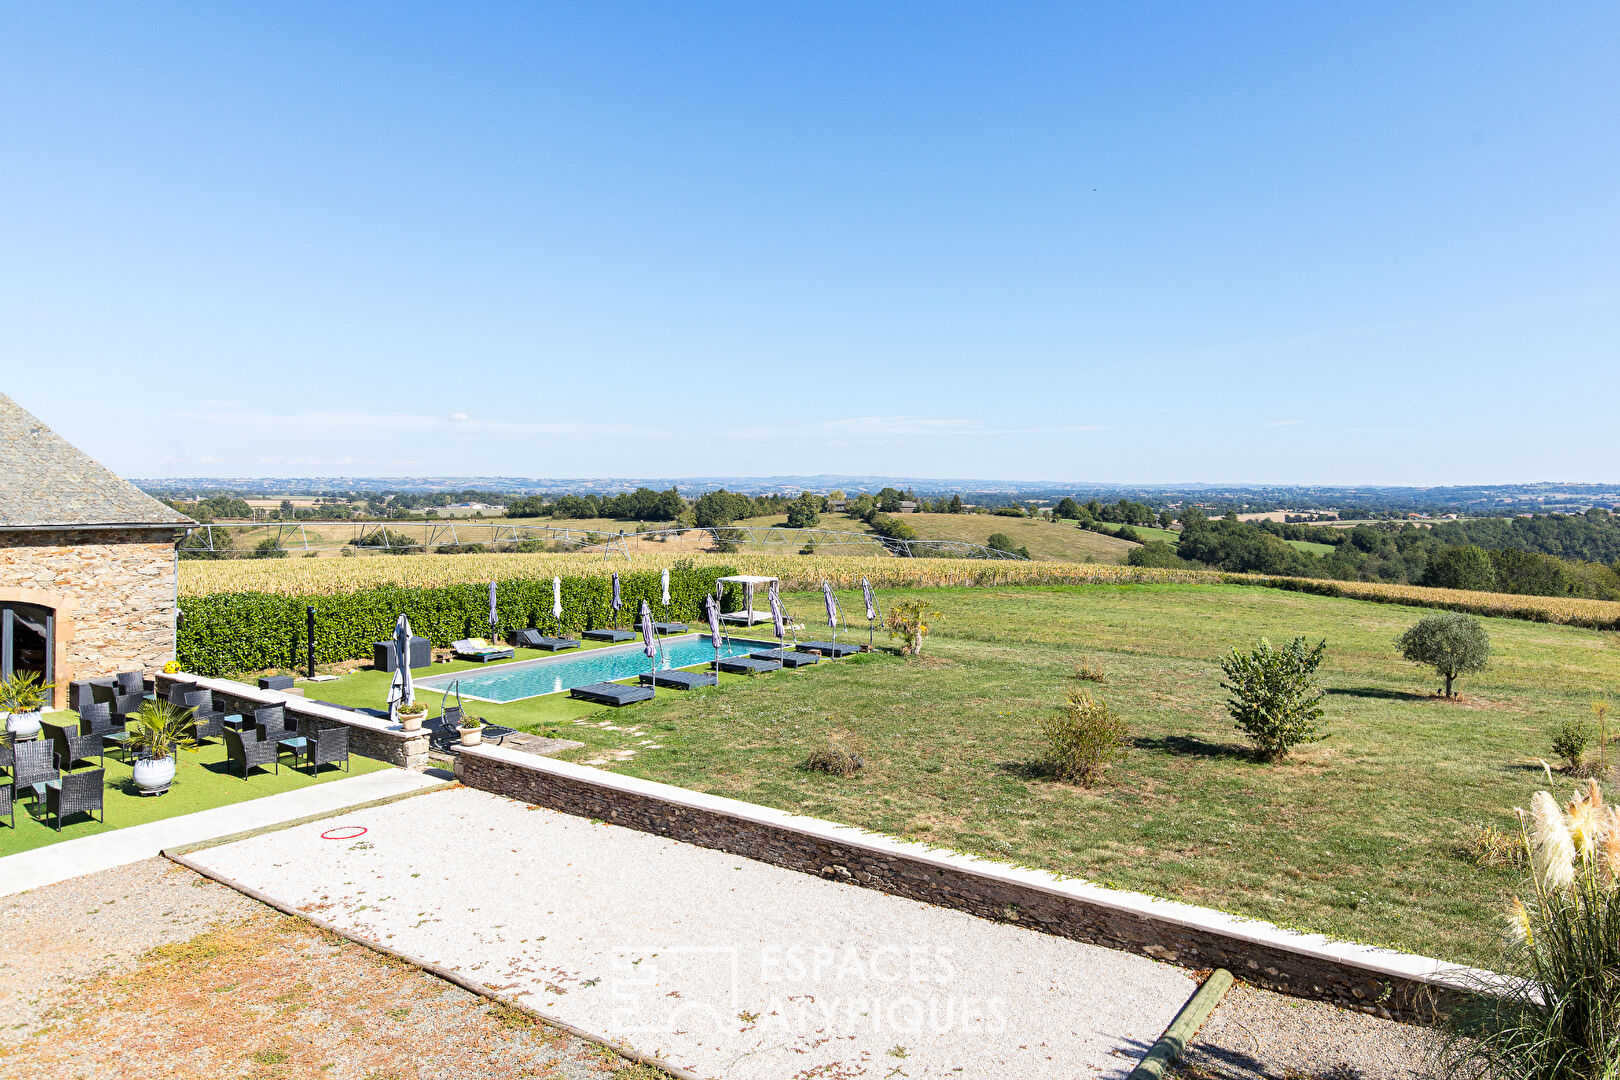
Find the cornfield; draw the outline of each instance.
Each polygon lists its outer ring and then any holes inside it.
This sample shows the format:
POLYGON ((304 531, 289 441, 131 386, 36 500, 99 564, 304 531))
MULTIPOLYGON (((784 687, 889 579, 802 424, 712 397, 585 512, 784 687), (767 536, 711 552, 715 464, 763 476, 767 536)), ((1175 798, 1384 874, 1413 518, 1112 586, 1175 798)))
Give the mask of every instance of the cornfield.
POLYGON ((429 587, 503 580, 548 578, 554 575, 606 576, 612 572, 658 571, 679 560, 699 568, 729 566, 740 572, 779 577, 786 591, 817 589, 824 579, 839 589, 857 588, 864 576, 877 588, 1164 583, 1251 585, 1382 602, 1604 629, 1620 629, 1620 602, 1477 592, 1401 585, 1051 561, 990 561, 955 559, 696 552, 679 555, 640 553, 606 559, 598 553, 563 553, 383 556, 345 559, 266 559, 181 562, 180 591, 183 596, 249 592, 276 595, 334 595, 378 586, 429 587))

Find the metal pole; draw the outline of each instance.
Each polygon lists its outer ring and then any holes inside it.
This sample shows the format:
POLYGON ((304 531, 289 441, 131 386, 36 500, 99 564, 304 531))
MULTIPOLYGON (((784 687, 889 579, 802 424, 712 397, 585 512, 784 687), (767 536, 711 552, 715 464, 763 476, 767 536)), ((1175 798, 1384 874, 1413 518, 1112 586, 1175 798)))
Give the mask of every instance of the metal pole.
POLYGON ((315 647, 315 624, 316 608, 312 605, 306 607, 307 655, 307 674, 309 678, 314 678, 316 674, 315 647))

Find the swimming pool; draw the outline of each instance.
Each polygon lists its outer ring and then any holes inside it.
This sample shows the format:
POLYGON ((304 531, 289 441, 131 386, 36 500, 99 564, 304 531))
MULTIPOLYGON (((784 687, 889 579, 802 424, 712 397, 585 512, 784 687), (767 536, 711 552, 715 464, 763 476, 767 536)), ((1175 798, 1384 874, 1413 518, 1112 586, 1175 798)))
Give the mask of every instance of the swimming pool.
MULTIPOLYGON (((640 639, 631 644, 600 648, 561 657, 546 657, 487 668, 426 677, 415 681, 414 688, 442 693, 459 680, 461 696, 500 704, 562 691, 594 683, 631 679, 652 669, 653 662, 644 655, 640 639)), ((656 664, 662 670, 707 664, 715 658, 715 651, 706 633, 659 639, 662 652, 656 664)), ((780 642, 735 638, 722 639, 720 658, 743 656, 756 651, 779 647, 780 642)))

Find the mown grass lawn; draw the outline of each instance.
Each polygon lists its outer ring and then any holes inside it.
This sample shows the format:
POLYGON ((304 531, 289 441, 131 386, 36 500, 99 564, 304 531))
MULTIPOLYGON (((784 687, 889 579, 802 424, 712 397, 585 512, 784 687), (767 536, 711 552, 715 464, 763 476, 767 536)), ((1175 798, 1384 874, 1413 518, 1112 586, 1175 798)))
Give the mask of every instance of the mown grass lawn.
MULTIPOLYGON (((1457 960, 1491 961, 1511 871, 1475 867, 1466 854, 1470 827, 1482 821, 1511 829, 1514 813, 1545 780, 1539 764, 1556 726, 1620 683, 1620 635, 1506 619, 1485 619, 1495 649, 1489 670, 1461 682, 1462 703, 1434 699, 1436 677, 1399 659, 1392 641, 1423 609, 1232 586, 1078 586, 885 593, 885 605, 914 594, 940 613, 922 659, 882 653, 749 679, 727 675, 718 690, 661 693, 656 701, 612 711, 555 695, 477 710, 502 723, 584 741, 574 759, 603 761, 607 751, 634 752, 619 771, 1300 927, 1457 960), (1255 762, 1224 712, 1218 658, 1265 635, 1280 643, 1297 633, 1328 639, 1326 738, 1277 766, 1255 762), (1082 658, 1106 668, 1106 685, 1086 684, 1129 718, 1137 748, 1105 786, 1089 791, 1043 779, 1032 766, 1041 754, 1037 719, 1072 686, 1071 669, 1082 658), (847 781, 802 770, 803 759, 835 734, 858 746, 868 764, 847 781)), ((377 705, 387 691, 385 674, 362 672, 320 689, 331 700, 377 705)), ((789 595, 789 608, 812 625, 820 596, 789 595)), ((845 613, 860 611, 856 594, 839 594, 845 613)), ((851 626, 842 639, 867 638, 851 626)))
POLYGON ((1236 587, 1124 586, 919 592, 941 615, 922 659, 875 656, 776 675, 614 713, 615 726, 635 723, 636 733, 570 725, 595 746, 650 738, 662 745, 615 766, 620 771, 1332 934, 1459 960, 1490 961, 1512 871, 1476 868, 1467 857, 1467 833, 1477 821, 1512 828, 1513 814, 1545 780, 1539 765, 1556 724, 1620 682, 1620 635, 1511 620, 1486 620, 1495 650, 1489 670, 1461 684, 1465 700, 1449 704, 1432 697, 1437 679, 1399 659, 1391 640, 1424 613, 1411 608, 1236 587), (1326 638, 1327 737, 1279 766, 1256 763, 1223 711, 1217 660, 1226 650, 1266 635, 1279 642, 1297 633, 1326 638), (1036 719, 1070 687, 1073 663, 1084 656, 1108 670, 1108 683, 1097 689, 1129 718, 1138 748, 1105 787, 1088 791, 1042 779, 1029 768, 1041 753, 1036 719), (844 781, 798 768, 806 755, 836 733, 857 743, 868 763, 859 777, 844 781))

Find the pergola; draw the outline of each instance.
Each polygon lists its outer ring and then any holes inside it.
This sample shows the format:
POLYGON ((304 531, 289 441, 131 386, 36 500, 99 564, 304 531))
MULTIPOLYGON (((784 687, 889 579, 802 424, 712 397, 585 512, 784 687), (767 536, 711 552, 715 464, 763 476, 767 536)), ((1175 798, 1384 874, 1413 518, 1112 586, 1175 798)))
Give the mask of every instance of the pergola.
POLYGON ((744 610, 719 615, 722 620, 752 626, 757 621, 771 621, 770 611, 753 611, 753 600, 756 587, 763 586, 767 588, 779 580, 775 577, 748 575, 736 575, 716 578, 716 604, 720 600, 725 583, 734 583, 742 585, 744 590, 744 610))

